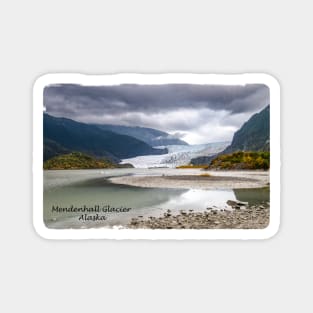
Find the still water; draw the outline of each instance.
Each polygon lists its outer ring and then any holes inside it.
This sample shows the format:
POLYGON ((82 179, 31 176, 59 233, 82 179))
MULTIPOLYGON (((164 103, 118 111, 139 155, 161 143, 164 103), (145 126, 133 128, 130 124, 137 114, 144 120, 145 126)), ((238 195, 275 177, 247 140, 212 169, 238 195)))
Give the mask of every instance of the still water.
POLYGON ((113 184, 108 181, 108 177, 130 175, 171 175, 175 169, 113 169, 111 170, 74 170, 44 171, 44 221, 48 228, 78 228, 101 227, 124 226, 130 222, 131 218, 141 216, 145 218, 162 215, 168 209, 175 213, 183 210, 204 211, 207 207, 227 208, 227 200, 247 201, 251 204, 256 204, 263 201, 269 201, 269 189, 243 189, 211 190, 155 188, 145 188, 113 184), (79 208, 84 207, 95 208, 126 208, 125 212, 97 212, 98 216, 105 216, 103 220, 88 220, 81 216, 86 213, 90 216, 97 213, 68 212, 59 212, 52 207, 66 208, 75 207, 79 208))

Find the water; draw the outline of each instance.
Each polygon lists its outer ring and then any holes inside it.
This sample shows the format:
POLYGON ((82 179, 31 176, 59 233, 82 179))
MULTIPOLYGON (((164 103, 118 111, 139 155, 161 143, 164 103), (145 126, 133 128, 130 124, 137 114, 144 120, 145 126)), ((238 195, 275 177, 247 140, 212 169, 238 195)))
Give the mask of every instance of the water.
MULTIPOLYGON (((160 216, 168 209, 177 214, 181 210, 205 211, 207 207, 215 207, 220 208, 227 207, 226 200, 233 200, 247 201, 250 203, 257 203, 263 201, 269 201, 269 191, 265 189, 209 190, 152 188, 144 188, 113 184, 107 180, 108 177, 130 175, 151 175, 174 174, 175 169, 115 169, 111 170, 96 170, 44 171, 44 221, 48 228, 77 228, 100 227, 124 226, 130 222, 131 218, 141 216, 147 218, 150 216, 160 216), (53 212, 51 207, 83 207, 84 205, 88 207, 94 207, 98 205, 102 208, 108 206, 116 208, 129 208, 128 212, 119 213, 113 212, 100 212, 98 216, 105 216, 105 220, 89 221, 78 219, 85 213, 79 212, 53 212)), ((91 213, 85 212, 89 215, 94 215, 97 213, 91 213)))

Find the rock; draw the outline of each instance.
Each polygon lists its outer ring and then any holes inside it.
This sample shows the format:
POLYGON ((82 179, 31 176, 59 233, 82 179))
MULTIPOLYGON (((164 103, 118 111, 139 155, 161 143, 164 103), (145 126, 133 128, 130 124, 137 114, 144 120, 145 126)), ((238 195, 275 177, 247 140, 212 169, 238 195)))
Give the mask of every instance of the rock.
POLYGON ((226 203, 231 206, 233 207, 234 206, 247 206, 248 204, 248 202, 244 202, 232 200, 228 200, 226 203))
POLYGON ((142 215, 137 218, 132 218, 130 224, 129 224, 131 228, 146 228, 155 229, 168 228, 179 229, 183 228, 190 229, 190 228, 197 229, 218 229, 222 228, 251 229, 258 229, 266 227, 269 221, 269 209, 266 203, 260 203, 257 205, 241 205, 245 202, 230 200, 232 204, 236 203, 236 205, 224 207, 220 209, 211 207, 203 212, 196 212, 193 210, 181 210, 170 213, 166 210, 162 211, 164 215, 160 217, 147 216, 147 219, 142 219, 142 215))
POLYGON ((226 202, 229 206, 236 206, 237 205, 237 201, 229 200, 226 202))

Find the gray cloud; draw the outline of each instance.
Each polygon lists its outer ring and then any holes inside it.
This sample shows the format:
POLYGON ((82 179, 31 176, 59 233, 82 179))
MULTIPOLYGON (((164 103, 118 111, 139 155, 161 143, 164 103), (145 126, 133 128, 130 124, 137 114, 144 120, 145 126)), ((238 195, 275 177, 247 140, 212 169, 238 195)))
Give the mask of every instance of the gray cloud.
POLYGON ((269 103, 269 90, 267 86, 260 84, 251 84, 240 86, 176 84, 162 85, 139 85, 129 84, 113 86, 88 86, 65 84, 47 86, 44 90, 44 104, 47 113, 55 116, 71 118, 79 121, 91 123, 105 123, 151 127, 166 131, 172 135, 187 139, 196 143, 217 140, 231 140, 233 131, 237 129, 254 113, 259 111, 269 103))

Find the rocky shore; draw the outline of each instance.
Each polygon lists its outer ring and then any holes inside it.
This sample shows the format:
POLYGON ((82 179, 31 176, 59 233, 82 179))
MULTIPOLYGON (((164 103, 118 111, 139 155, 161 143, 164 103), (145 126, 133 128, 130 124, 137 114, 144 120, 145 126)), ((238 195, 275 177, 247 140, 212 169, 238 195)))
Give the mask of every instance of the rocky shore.
POLYGON ((223 209, 219 210, 215 208, 207 208, 205 212, 193 212, 193 210, 185 211, 181 210, 180 213, 175 215, 169 210, 160 217, 149 217, 148 219, 144 219, 141 217, 133 218, 127 228, 138 229, 219 229, 262 229, 267 227, 269 223, 269 212, 270 208, 268 202, 264 202, 258 205, 249 205, 249 203, 230 200, 228 200, 229 209, 223 209))

